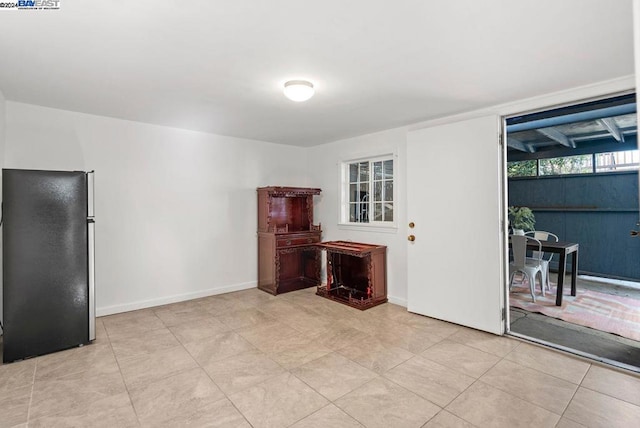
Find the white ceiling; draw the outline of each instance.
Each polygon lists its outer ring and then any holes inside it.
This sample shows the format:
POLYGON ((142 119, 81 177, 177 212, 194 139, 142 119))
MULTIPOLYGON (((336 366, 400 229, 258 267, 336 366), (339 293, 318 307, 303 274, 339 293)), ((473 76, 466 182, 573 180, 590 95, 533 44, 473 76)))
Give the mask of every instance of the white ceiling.
POLYGON ((302 146, 309 146, 622 76, 633 74, 632 0, 394 0, 327 0, 314 2, 301 0, 130 1, 120 0, 101 1, 61 0, 60 11, 0 11, 0 89, 8 100, 220 134, 302 146), (294 103, 282 96, 281 83, 292 78, 308 78, 316 84, 316 96, 306 103, 294 103))

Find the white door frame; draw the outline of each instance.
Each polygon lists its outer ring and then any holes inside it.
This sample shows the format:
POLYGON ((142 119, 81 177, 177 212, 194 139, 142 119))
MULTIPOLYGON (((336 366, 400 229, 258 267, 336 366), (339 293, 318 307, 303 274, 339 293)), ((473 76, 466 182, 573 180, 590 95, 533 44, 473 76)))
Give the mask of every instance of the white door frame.
MULTIPOLYGON (((502 191, 503 205, 505 212, 505 251, 504 255, 505 265, 508 271, 509 261, 507 227, 508 193, 507 158, 507 140, 506 123, 507 119, 528 114, 541 112, 588 102, 601 100, 618 96, 627 95, 633 93, 640 94, 633 89, 627 89, 609 93, 604 93, 586 98, 569 100, 554 105, 540 106, 536 108, 525 111, 516 112, 503 116, 503 133, 502 137, 503 141, 503 164, 502 168, 504 181, 502 191)), ((505 334, 511 334, 510 326, 509 279, 507 274, 505 282, 505 308, 506 316, 504 317, 505 327, 505 334)), ((515 336, 521 337, 525 337, 520 334, 514 333, 515 336)), ((636 104, 638 107, 638 98, 636 98, 636 104)), ((638 147, 640 150, 640 141, 638 141, 638 147)))

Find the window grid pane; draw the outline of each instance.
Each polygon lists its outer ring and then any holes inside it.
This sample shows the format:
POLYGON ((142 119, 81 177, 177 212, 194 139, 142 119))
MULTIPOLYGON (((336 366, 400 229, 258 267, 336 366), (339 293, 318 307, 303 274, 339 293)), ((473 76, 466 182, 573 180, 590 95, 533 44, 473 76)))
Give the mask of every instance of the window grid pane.
POLYGON ((387 201, 392 202, 393 200, 393 181, 387 180, 384 183, 384 201, 387 201))
POLYGON ((369 182, 369 162, 360 162, 359 167, 360 174, 359 174, 361 182, 365 181, 369 182))
POLYGON ((350 183, 354 183, 358 181, 358 165, 356 164, 350 164, 349 167, 349 181, 350 183))
POLYGON ((359 217, 359 204, 353 203, 351 203, 349 209, 350 217, 350 221, 352 222, 356 222, 359 217))
POLYGON ((384 178, 387 179, 393 179, 393 161, 391 160, 387 160, 385 161, 384 162, 384 178))
POLYGON ((358 201, 358 184, 353 183, 349 185, 349 202, 352 203, 358 201))
POLYGON ((383 221, 382 204, 380 203, 374 203, 374 221, 383 221))
POLYGON ((393 203, 385 203, 384 206, 384 221, 393 221, 393 203))
POLYGON ((383 196, 382 193, 383 189, 382 182, 378 181, 374 181, 373 186, 374 184, 374 193, 373 191, 374 199, 372 199, 376 202, 381 201, 383 200, 383 196))
POLYGON ((383 177, 383 166, 382 168, 383 163, 380 161, 378 162, 374 162, 373 164, 374 176, 374 180, 381 180, 383 177))
POLYGON ((347 176, 348 184, 348 221, 354 223, 367 223, 371 221, 380 222, 393 222, 393 160, 381 160, 379 161, 360 161, 348 164, 347 176))

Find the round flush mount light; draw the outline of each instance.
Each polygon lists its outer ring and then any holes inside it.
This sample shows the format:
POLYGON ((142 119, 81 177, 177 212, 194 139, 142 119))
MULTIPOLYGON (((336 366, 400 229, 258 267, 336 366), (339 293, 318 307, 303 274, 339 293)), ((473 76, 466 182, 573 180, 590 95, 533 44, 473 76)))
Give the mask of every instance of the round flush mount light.
POLYGON ((308 81, 302 80, 293 80, 287 81, 284 85, 284 92, 285 96, 291 100, 296 102, 300 102, 305 101, 309 99, 313 96, 315 91, 312 83, 308 81))

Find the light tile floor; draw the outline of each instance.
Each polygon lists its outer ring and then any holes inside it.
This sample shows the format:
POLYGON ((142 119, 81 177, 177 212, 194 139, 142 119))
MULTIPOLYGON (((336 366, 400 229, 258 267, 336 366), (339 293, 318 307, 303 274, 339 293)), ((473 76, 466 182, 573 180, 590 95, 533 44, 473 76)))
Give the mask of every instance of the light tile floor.
POLYGON ((397 305, 387 304, 362 312, 316 296, 312 288, 274 297, 254 289, 97 319, 98 337, 93 345, 0 366, 0 427, 182 427, 364 427, 640 427, 640 377, 506 337, 499 337, 410 313, 397 305))

